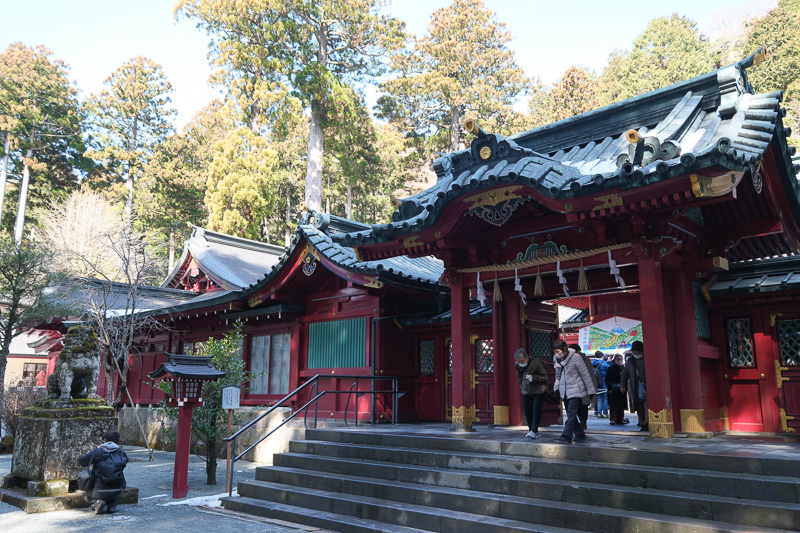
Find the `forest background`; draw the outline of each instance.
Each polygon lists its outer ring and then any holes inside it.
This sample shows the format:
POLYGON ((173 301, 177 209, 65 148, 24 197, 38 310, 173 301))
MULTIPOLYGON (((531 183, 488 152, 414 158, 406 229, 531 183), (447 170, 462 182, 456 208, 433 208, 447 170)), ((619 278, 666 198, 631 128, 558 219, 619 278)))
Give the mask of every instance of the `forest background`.
MULTIPOLYGON (((478 0, 455 0, 431 14, 425 33, 412 36, 381 0, 251 0, 180 0, 174 7, 174 18, 192 23, 209 39, 210 84, 220 95, 180 128, 176 127, 172 85, 159 64, 145 57, 134 57, 109 74, 101 90, 86 95, 71 79, 68 64, 44 43, 11 43, 0 58, 0 225, 17 238, 43 242, 67 254, 92 255, 94 268, 103 268, 103 250, 92 250, 96 235, 113 235, 119 227, 135 228, 156 251, 157 274, 163 276, 171 267, 193 225, 279 245, 287 241, 302 211, 313 208, 368 223, 389 221, 394 199, 410 195, 433 184, 432 160, 438 153, 463 149, 470 141, 462 127, 465 118, 475 118, 484 130, 508 136, 675 83, 732 63, 766 45, 768 59, 747 73, 757 92, 783 90, 788 126, 800 132, 800 0, 780 0, 739 19, 712 38, 701 33, 694 21, 678 13, 652 19, 627 48, 610 51, 606 64, 596 71, 582 64, 569 67, 551 84, 525 71, 510 44, 514 37, 488 4, 478 0)), ((558 54, 558 42, 536 54, 558 54)))

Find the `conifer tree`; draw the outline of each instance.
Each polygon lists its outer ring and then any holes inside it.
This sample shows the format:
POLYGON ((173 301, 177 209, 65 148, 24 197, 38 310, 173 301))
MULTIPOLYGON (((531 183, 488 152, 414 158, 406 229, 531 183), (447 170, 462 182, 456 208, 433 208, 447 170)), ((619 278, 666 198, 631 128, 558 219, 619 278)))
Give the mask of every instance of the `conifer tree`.
POLYGON ((133 206, 136 181, 140 178, 144 167, 151 158, 154 151, 172 131, 170 119, 176 112, 169 107, 172 88, 164 74, 160 65, 144 57, 137 57, 128 61, 111 74, 105 81, 106 88, 90 99, 89 105, 93 114, 95 147, 89 152, 91 157, 103 163, 111 183, 105 185, 116 186, 123 181, 125 185, 125 213, 127 224, 131 223, 133 215, 133 206))

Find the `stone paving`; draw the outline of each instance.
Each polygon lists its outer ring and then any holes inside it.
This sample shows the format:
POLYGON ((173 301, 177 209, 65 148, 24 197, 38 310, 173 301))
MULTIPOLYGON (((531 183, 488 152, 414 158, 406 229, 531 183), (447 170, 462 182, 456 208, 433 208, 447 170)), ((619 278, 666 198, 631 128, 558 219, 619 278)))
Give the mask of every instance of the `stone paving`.
MULTIPOLYGON (((188 477, 190 487, 188 498, 181 500, 171 500, 174 453, 155 451, 155 462, 149 462, 146 448, 124 446, 130 460, 125 472, 128 484, 140 489, 138 505, 120 505, 116 514, 95 516, 89 509, 68 510, 48 513, 28 514, 6 503, 0 503, 0 531, 7 533, 55 532, 62 533, 80 532, 91 533, 124 533, 166 531, 173 533, 227 532, 244 533, 297 533, 301 531, 321 532, 318 528, 225 515, 219 505, 219 497, 225 490, 225 461, 218 461, 217 486, 206 485, 205 464, 201 459, 191 455, 188 477)), ((236 463, 237 479, 253 479, 255 469, 260 464, 240 461, 236 463)), ((10 471, 12 455, 0 455, 0 477, 10 471)))

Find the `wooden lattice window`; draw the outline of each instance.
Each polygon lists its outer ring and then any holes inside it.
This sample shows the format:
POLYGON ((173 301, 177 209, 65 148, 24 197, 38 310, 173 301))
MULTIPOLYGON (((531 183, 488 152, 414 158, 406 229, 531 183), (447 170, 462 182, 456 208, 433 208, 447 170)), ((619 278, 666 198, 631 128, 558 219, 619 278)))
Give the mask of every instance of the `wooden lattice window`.
POLYGON ((788 366, 796 366, 800 365, 800 320, 782 320, 779 324, 780 354, 782 364, 788 366))
POLYGON ((730 318, 726 320, 726 328, 728 348, 729 365, 733 368, 742 368, 755 367, 755 356, 753 346, 753 340, 751 320, 748 316, 743 318, 730 318))
POLYGON ((419 341, 419 375, 435 375, 434 354, 434 348, 435 344, 433 339, 425 339, 419 341))
POLYGON ((530 330, 530 356, 538 358, 551 359, 552 357, 552 334, 548 331, 534 330, 530 330))
POLYGON ((492 373, 494 364, 494 354, 493 339, 482 339, 478 338, 475 343, 476 371, 479 373, 492 373))
POLYGON ((705 298, 702 291, 702 285, 698 282, 694 281, 693 284, 693 290, 695 313, 697 337, 705 339, 711 339, 711 333, 707 307, 705 298))

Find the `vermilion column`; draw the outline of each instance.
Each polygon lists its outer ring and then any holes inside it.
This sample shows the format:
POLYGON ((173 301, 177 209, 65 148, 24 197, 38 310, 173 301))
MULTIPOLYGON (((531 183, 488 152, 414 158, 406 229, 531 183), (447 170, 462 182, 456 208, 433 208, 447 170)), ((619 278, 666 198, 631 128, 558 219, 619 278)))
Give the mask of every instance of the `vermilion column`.
POLYGON ((470 339, 469 293, 462 274, 457 285, 451 287, 451 332, 453 352, 452 391, 452 430, 457 431, 473 431, 472 427, 476 412, 474 401, 473 379, 474 361, 470 339))
POLYGON ((506 392, 509 405, 509 423, 516 426, 526 424, 522 413, 522 399, 519 386, 511 357, 518 348, 526 346, 522 341, 522 325, 520 319, 520 308, 521 302, 516 292, 511 292, 510 296, 504 301, 504 334, 508 355, 508 369, 505 381, 506 392))
POLYGON ((674 299, 675 315, 675 324, 679 331, 678 340, 678 357, 680 373, 680 430, 689 433, 705 433, 705 417, 703 407, 702 387, 697 335, 693 285, 691 272, 678 272, 675 277, 675 295, 674 299))
POLYGON ((640 298, 644 343, 644 356, 646 375, 648 421, 651 437, 670 438, 674 436, 674 431, 668 355, 667 326, 661 265, 654 257, 654 251, 651 246, 647 257, 640 257, 638 265, 639 272, 640 298))
POLYGON ((495 301, 493 293, 492 310, 492 322, 494 357, 493 378, 494 421, 495 425, 509 425, 509 410, 507 380, 509 369, 513 370, 510 360, 509 350, 506 349, 506 338, 504 329, 505 317, 503 301, 495 301))
POLYGON ((176 449, 174 465, 173 486, 172 498, 177 499, 186 497, 188 490, 188 467, 190 450, 192 415, 192 406, 183 405, 179 407, 178 425, 176 439, 176 449))

